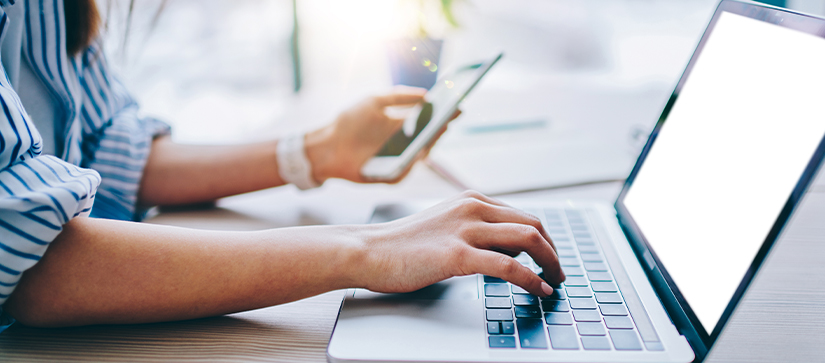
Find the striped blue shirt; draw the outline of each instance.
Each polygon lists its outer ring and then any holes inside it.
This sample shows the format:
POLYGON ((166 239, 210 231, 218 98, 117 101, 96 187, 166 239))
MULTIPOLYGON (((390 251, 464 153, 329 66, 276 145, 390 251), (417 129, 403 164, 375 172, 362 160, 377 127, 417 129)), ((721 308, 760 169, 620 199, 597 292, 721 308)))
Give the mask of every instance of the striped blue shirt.
MULTIPOLYGON (((112 74, 99 44, 94 44, 76 56, 66 54, 65 25, 62 0, 16 0, 0 0, 0 39, 4 45, 3 54, 18 54, 45 87, 55 107, 54 140, 43 140, 17 94, 6 69, 2 67, 4 77, 0 77, 0 237, 0 332, 11 323, 11 319, 2 313, 2 305, 16 286, 22 273, 33 266, 43 255, 50 242, 61 232, 62 226, 74 217, 88 215, 95 217, 128 220, 140 220, 143 214, 137 207, 137 191, 153 138, 169 132, 168 125, 154 119, 138 117, 136 103, 123 86, 112 74), (54 156, 42 154, 43 143, 53 143, 54 156), (22 27, 17 32, 9 31, 9 22, 22 27), (18 46, 20 51, 7 52, 6 46, 18 46), (10 18, 9 13, 22 19, 10 18)), ((3 59, 3 64, 14 64, 13 60, 3 59)))

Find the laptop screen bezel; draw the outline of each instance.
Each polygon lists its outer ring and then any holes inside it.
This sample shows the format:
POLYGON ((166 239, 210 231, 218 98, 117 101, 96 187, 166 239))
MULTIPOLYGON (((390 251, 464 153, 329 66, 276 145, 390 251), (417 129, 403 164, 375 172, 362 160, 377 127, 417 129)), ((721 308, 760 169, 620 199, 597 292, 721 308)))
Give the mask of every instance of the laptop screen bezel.
POLYGON ((825 138, 821 141, 762 245, 712 332, 707 332, 668 273, 666 269, 636 224, 624 204, 624 199, 677 99, 721 13, 727 12, 801 31, 820 37, 825 37, 825 19, 757 3, 748 3, 730 0, 724 0, 719 4, 678 83, 641 152, 615 203, 615 207, 621 225, 650 280, 677 328, 685 335, 695 352, 698 361, 705 357, 723 329, 789 218, 815 176, 825 153, 825 138), (810 29, 817 29, 820 33, 814 33, 810 29))

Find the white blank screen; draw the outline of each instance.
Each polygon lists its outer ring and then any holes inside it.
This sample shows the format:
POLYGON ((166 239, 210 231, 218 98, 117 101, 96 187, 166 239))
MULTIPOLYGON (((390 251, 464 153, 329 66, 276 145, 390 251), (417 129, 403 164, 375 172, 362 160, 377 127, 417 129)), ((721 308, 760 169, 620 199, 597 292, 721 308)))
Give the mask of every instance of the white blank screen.
POLYGON ((723 11, 714 28, 624 200, 626 208, 708 333, 714 328, 825 133, 825 39, 723 11))

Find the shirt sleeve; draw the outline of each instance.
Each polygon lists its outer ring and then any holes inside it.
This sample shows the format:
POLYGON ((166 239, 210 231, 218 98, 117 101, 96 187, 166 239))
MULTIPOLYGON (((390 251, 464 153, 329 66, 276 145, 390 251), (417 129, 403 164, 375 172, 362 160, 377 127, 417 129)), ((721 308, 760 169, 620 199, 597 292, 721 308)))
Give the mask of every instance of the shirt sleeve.
POLYGON ((86 215, 91 211, 100 177, 97 172, 72 165, 52 156, 41 155, 41 137, 21 105, 18 97, 6 80, 4 76, 0 81, 0 332, 13 321, 2 312, 2 306, 16 286, 23 272, 35 265, 44 254, 49 245, 62 230, 62 226, 75 217, 86 215))
POLYGON ((79 78, 83 93, 83 101, 80 112, 84 128, 84 135, 82 144, 83 156, 82 166, 94 169, 100 173, 102 181, 97 193, 95 207, 92 213, 92 217, 138 221, 143 219, 146 210, 137 205, 137 196, 140 182, 150 151, 153 139, 161 135, 169 134, 171 130, 167 124, 153 118, 139 116, 139 106, 120 81, 110 72, 107 59, 96 43, 83 54, 79 60, 83 65, 79 78))

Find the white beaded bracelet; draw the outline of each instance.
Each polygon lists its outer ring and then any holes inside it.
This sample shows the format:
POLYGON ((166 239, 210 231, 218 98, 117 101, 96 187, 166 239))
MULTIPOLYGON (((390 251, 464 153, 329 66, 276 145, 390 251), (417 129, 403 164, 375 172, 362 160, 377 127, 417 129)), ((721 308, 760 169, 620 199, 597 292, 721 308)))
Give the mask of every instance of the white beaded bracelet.
POLYGON ((312 168, 304 149, 304 133, 290 135, 278 141, 277 150, 277 158, 279 173, 282 179, 286 182, 296 185, 299 189, 304 190, 318 187, 319 185, 312 176, 312 168))

